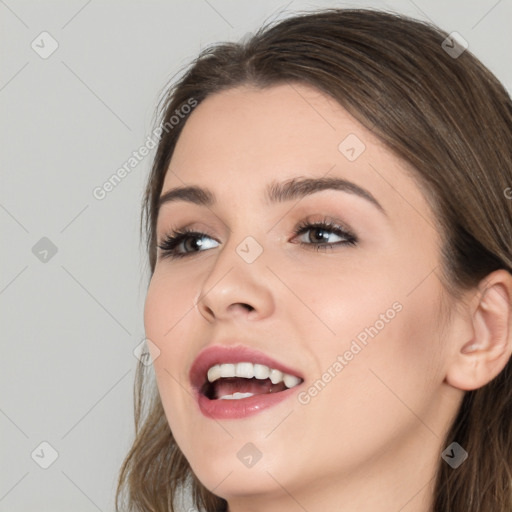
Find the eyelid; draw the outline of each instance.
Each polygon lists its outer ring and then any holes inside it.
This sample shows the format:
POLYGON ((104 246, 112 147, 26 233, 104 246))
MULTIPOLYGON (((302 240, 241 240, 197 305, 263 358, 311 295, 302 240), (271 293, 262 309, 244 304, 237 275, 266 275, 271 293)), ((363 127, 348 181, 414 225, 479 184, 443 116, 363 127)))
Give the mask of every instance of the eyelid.
MULTIPOLYGON (((356 235, 352 229, 344 222, 339 218, 330 215, 314 214, 310 214, 299 221, 295 221, 291 230, 291 232, 295 237, 298 229, 307 225, 324 224, 334 227, 338 227, 348 235, 352 235, 356 239, 356 235)), ((221 243, 215 236, 211 234, 208 228, 206 228, 204 223, 200 222, 188 222, 188 223, 171 226, 156 238, 157 245, 161 244, 171 234, 178 232, 186 232, 192 234, 200 234, 205 235, 221 243), (190 227, 194 225, 194 229, 190 227)))
POLYGON ((343 231, 348 235, 356 237, 356 234, 352 228, 348 226, 349 225, 340 219, 340 218, 329 215, 320 215, 315 214, 306 216, 302 221, 297 222, 295 230, 297 230, 299 226, 310 225, 315 225, 319 224, 328 226, 338 228, 343 231))
MULTIPOLYGON (((299 241, 297 244, 310 250, 314 249, 318 251, 322 251, 333 250, 345 246, 356 246, 359 242, 359 238, 352 229, 347 227, 345 223, 338 220, 330 216, 325 215, 317 218, 317 220, 311 220, 311 216, 307 217, 294 226, 292 240, 307 232, 317 228, 322 228, 326 231, 334 234, 344 240, 333 242, 309 242, 299 241)), ((191 229, 192 224, 188 224, 183 227, 171 229, 157 245, 160 250, 158 259, 163 259, 167 258, 173 260, 187 258, 202 252, 207 252, 211 249, 184 252, 177 251, 182 244, 191 239, 196 241, 206 239, 214 240, 217 244, 223 244, 214 237, 208 234, 207 230, 191 229)))
POLYGON ((161 229, 157 230, 157 243, 160 243, 164 240, 171 234, 182 231, 186 231, 192 233, 199 233, 204 234, 211 238, 215 239, 215 237, 212 233, 212 231, 204 222, 196 221, 190 221, 192 222, 178 223, 173 222, 166 226, 161 229))

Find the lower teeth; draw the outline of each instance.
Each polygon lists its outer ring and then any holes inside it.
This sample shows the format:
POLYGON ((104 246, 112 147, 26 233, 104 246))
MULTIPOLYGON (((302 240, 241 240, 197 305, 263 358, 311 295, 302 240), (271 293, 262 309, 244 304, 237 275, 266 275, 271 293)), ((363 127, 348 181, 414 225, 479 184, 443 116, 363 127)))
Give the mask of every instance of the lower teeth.
POLYGON ((255 395, 252 393, 244 393, 236 392, 230 395, 225 395, 218 398, 220 400, 235 400, 250 397, 255 395))

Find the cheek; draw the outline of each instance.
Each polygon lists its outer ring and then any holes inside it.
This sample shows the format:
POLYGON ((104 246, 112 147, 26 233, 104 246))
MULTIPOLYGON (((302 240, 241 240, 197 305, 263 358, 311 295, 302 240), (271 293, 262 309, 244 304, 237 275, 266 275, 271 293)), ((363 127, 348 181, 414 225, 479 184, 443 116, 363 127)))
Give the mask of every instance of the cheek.
POLYGON ((336 335, 330 335, 319 323, 324 341, 315 345, 314 352, 318 357, 318 375, 320 379, 317 405, 323 402, 328 409, 330 403, 341 403, 336 412, 329 411, 341 421, 347 421, 347 416, 357 410, 370 421, 375 421, 375 415, 392 418, 391 410, 403 418, 410 414, 408 407, 415 411, 424 410, 433 398, 442 378, 444 351, 438 317, 439 287, 435 280, 424 284, 410 295, 397 292, 392 282, 387 283, 381 278, 381 287, 374 284, 365 291, 364 283, 353 283, 354 289, 346 285, 342 292, 332 291, 337 287, 336 282, 327 294, 329 300, 323 299, 318 295, 315 300, 324 321, 335 331, 336 335))
POLYGON ((427 286, 408 297, 401 297, 399 302, 402 309, 386 322, 372 320, 371 329, 364 329, 367 333, 373 332, 373 336, 369 335, 361 351, 347 369, 346 377, 351 376, 352 391, 365 390, 362 394, 368 408, 374 408, 374 414, 386 421, 390 430, 394 422, 415 424, 417 418, 427 416, 427 412, 436 399, 438 387, 442 380, 443 347, 438 317, 435 289, 427 286))
POLYGON ((186 372, 193 349, 193 340, 198 337, 192 332, 193 326, 192 320, 196 314, 194 307, 195 298, 192 286, 180 284, 178 279, 168 277, 155 273, 151 280, 146 297, 144 309, 144 322, 146 338, 151 341, 158 356, 152 360, 159 387, 167 392, 175 387, 174 382, 185 383, 188 377, 186 372))
MULTIPOLYGON (((356 338, 347 337, 328 354, 323 354, 321 374, 310 389, 313 396, 306 397, 310 404, 304 406, 304 412, 325 436, 324 448, 327 453, 333 450, 332 439, 339 438, 339 457, 354 457, 353 462, 370 457, 384 446, 399 445, 415 430, 427 440, 432 435, 419 418, 429 418, 431 410, 436 401, 436 391, 433 375, 438 358, 435 347, 432 343, 432 326, 425 308, 416 303, 404 300, 403 309, 373 337, 369 334, 365 345, 356 338), (357 454, 353 453, 348 445, 359 447, 357 454), (343 365, 337 357, 342 356, 343 365)), ((374 326, 376 316, 371 314, 367 316, 366 327, 374 326)), ((438 431, 434 420, 431 428, 438 431)), ((354 332, 359 328, 352 324, 354 332)))
POLYGON ((189 408, 193 405, 190 395, 184 391, 183 384, 187 382, 187 371, 191 350, 191 340, 194 335, 190 332, 191 326, 190 320, 194 314, 193 308, 194 300, 193 290, 178 283, 179 279, 171 278, 156 271, 151 280, 146 297, 144 309, 144 322, 146 338, 150 340, 153 345, 153 351, 159 355, 152 360, 158 389, 167 418, 173 432, 179 437, 180 429, 179 417, 189 408))
MULTIPOLYGON (((164 343, 173 338, 174 333, 180 329, 182 320, 186 319, 186 315, 193 309, 194 303, 194 296, 192 287, 183 284, 173 276, 168 276, 163 272, 156 271, 152 277, 146 297, 144 309, 144 323, 146 331, 146 336, 158 345, 164 343)), ((158 347, 162 350, 166 347, 158 347)))

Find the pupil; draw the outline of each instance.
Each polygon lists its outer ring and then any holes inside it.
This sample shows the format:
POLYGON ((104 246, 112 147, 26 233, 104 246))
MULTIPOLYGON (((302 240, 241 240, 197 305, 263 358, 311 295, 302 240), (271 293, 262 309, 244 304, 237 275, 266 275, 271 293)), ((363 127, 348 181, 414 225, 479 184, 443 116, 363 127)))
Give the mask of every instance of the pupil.
POLYGON ((321 228, 315 228, 313 231, 314 235, 314 238, 317 238, 316 242, 320 241, 320 242, 324 240, 325 238, 325 230, 321 228))
POLYGON ((189 238, 189 239, 185 241, 185 245, 187 245, 187 241, 189 246, 188 249, 190 249, 193 251, 196 249, 200 248, 202 244, 202 239, 194 238, 189 238))

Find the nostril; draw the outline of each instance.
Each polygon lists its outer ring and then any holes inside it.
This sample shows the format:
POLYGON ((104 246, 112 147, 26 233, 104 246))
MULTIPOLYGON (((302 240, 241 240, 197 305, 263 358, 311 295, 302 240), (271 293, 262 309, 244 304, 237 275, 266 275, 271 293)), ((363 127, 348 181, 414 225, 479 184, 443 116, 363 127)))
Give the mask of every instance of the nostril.
POLYGON ((237 309, 241 308, 249 312, 251 312, 255 310, 255 308, 248 304, 244 303, 235 303, 229 306, 230 309, 237 309))
POLYGON ((209 322, 216 318, 215 314, 211 308, 203 303, 199 302, 196 305, 198 309, 199 312, 203 318, 209 322))

